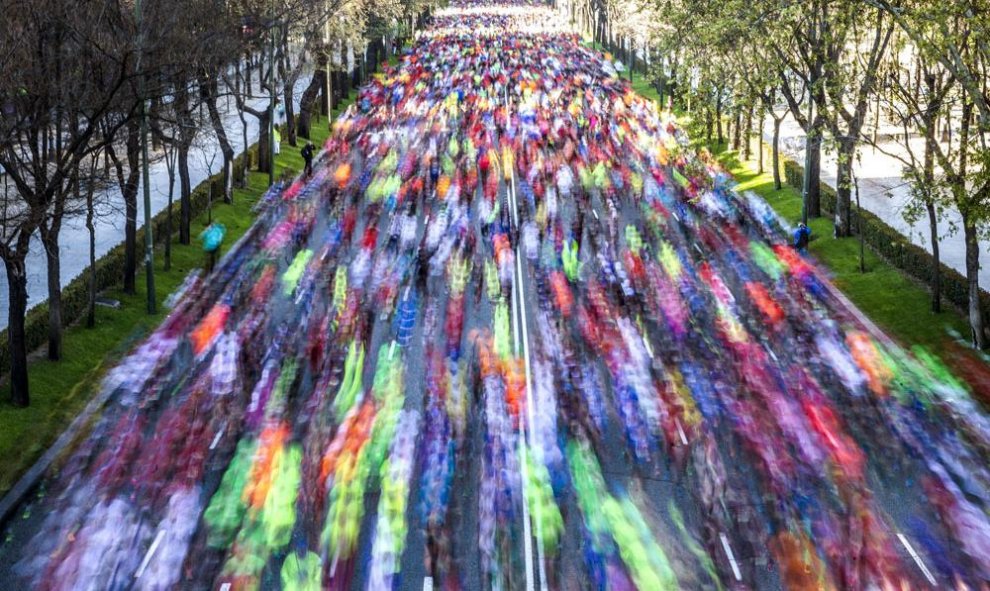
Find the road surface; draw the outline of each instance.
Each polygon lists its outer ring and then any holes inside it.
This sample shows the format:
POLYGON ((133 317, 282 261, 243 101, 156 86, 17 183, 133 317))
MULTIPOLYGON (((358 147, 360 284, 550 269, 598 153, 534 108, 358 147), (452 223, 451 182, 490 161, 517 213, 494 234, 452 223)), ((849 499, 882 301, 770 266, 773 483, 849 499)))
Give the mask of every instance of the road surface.
POLYGON ((0 579, 37 589, 756 589, 985 588, 990 578, 988 420, 960 383, 921 350, 910 354, 864 326, 809 261, 786 245, 777 219, 764 203, 732 193, 725 174, 690 151, 683 132, 615 75, 613 65, 560 29, 556 12, 523 2, 499 5, 455 2, 435 18, 397 68, 370 83, 339 123, 309 176, 270 193, 252 230, 213 273, 189 286, 162 327, 106 377, 114 398, 93 429, 9 525, 0 554, 0 579))

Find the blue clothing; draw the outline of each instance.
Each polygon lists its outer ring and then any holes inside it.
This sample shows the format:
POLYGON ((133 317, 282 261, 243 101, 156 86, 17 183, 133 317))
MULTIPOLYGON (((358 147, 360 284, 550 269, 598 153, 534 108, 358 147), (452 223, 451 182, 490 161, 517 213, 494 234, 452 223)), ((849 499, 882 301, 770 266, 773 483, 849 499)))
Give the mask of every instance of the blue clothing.
POLYGON ((811 232, 809 227, 799 227, 794 231, 794 238, 793 247, 801 251, 806 251, 810 238, 811 232))

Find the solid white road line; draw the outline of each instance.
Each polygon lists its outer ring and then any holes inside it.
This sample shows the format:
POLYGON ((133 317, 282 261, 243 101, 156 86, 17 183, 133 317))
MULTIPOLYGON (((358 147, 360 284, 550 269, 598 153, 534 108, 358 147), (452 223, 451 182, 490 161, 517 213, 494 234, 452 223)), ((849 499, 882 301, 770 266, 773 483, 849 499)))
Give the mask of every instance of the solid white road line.
POLYGON ((914 561, 931 585, 936 586, 937 582, 933 575, 922 560, 909 541, 902 533, 897 533, 897 536, 902 544, 907 550, 914 561))
POLYGON ((518 304, 519 296, 518 277, 514 275, 512 280, 511 305, 512 328, 513 336, 514 352, 518 355, 521 349, 519 320, 517 308, 518 304))
MULTIPOLYGON (((524 364, 526 384, 526 396, 525 400, 527 413, 526 424, 526 432, 528 434, 530 450, 534 449, 532 427, 535 422, 532 389, 531 364, 528 343, 528 335, 527 316, 524 299, 520 298, 519 304, 522 320, 524 364)), ((536 507, 537 551, 540 574, 540 585, 541 591, 547 591, 545 565, 545 550, 543 544, 542 517, 542 505, 537 502, 536 507)), ((523 279, 522 258, 519 254, 517 246, 516 258, 518 275, 520 286, 520 294, 523 279)))
MULTIPOLYGON (((514 254, 516 263, 515 276, 513 280, 514 307, 513 305, 515 348, 517 356, 520 350, 520 324, 522 328, 522 350, 524 357, 524 364, 526 384, 525 404, 527 413, 521 422, 523 439, 528 442, 530 450, 533 450, 531 428, 533 421, 532 392, 528 345, 528 329, 526 323, 525 302, 523 294, 523 276, 520 252, 517 243, 514 254), (519 314, 515 314, 518 305, 519 314)), ((528 507, 528 491, 529 481, 528 464, 523 460, 522 447, 520 444, 520 455, 523 497, 524 543, 527 591, 535 591, 534 580, 532 541, 532 525, 528 507)), ((537 502, 536 506, 537 548, 540 576, 540 590, 547 591, 544 554, 542 540, 542 523, 539 512, 542 510, 537 502)), ((508 188, 513 206, 513 218, 518 229, 518 219, 517 202, 515 196, 515 181, 514 170, 510 170, 510 183, 508 188)))
POLYGON ((330 572, 330 576, 332 579, 335 575, 339 560, 340 552, 339 544, 335 552, 331 565, 330 572))
POLYGON ((209 447, 209 450, 214 450, 217 446, 225 430, 226 422, 224 422, 212 441, 209 447))
POLYGON ((151 559, 161 543, 164 536, 167 530, 163 529, 159 531, 136 572, 135 579, 139 579, 143 574, 149 564, 151 559))
POLYGON ((649 342, 645 333, 642 337, 643 343, 648 354, 651 359, 654 359, 654 353, 652 347, 649 342))
POLYGON ((742 581, 741 574, 737 561, 729 544, 727 537, 724 533, 720 533, 720 539, 724 550, 730 563, 734 576, 737 581, 742 581))
MULTIPOLYGON (((528 591, 534 591, 534 571, 532 554, 532 542, 531 519, 528 506, 528 487, 529 479, 527 463, 524 458, 523 445, 526 438, 526 420, 523 418, 521 427, 523 431, 521 440, 518 445, 518 451, 522 481, 521 486, 523 497, 522 507, 523 517, 526 586, 528 591)), ((513 284, 512 310, 514 329, 515 352, 517 356, 520 348, 519 327, 519 320, 516 307, 519 301, 519 291, 516 279, 514 277, 513 284)), ((529 391, 527 382, 527 390, 526 395, 528 404, 529 391)))
POLYGON ((423 586, 423 591, 433 591, 433 580, 431 576, 424 577, 423 586))
POLYGON ((675 418, 675 421, 678 433, 683 445, 687 446, 689 442, 686 437, 686 435, 682 427, 680 420, 675 418))

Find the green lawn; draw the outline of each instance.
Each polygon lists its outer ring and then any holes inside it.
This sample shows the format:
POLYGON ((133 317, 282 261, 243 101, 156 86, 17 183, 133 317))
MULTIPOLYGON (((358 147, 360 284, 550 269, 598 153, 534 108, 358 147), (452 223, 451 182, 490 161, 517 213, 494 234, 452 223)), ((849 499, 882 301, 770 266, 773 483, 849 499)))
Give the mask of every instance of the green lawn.
MULTIPOLYGON (((930 310, 930 294, 925 288, 882 259, 867 247, 865 251, 865 272, 860 272, 858 237, 834 239, 832 221, 827 218, 817 218, 809 221, 813 237, 809 250, 830 273, 834 282, 853 303, 884 331, 905 346, 921 345, 943 355, 949 341, 948 330, 952 329, 961 334, 968 334, 968 322, 960 312, 947 306, 943 299, 943 312, 936 314, 930 310)), ((706 147, 713 152, 739 183, 737 189, 741 192, 751 190, 763 198, 786 220, 796 224, 801 218, 802 200, 800 191, 784 183, 780 191, 774 189, 769 146, 765 146, 764 164, 766 172, 759 174, 756 160, 743 161, 737 151, 727 150, 727 144, 708 144, 703 141, 700 128, 691 135, 696 148, 706 147)), ((632 85, 644 97, 657 101, 657 92, 642 78, 632 85)), ((690 116, 682 116, 681 123, 691 130, 690 116)), ((759 147, 753 146, 752 159, 758 158, 759 147)))
MULTIPOLYGON (((137 293, 129 296, 119 289, 106 290, 103 295, 121 302, 121 309, 96 307, 96 327, 89 329, 80 324, 66 328, 64 336, 64 359, 54 363, 42 357, 30 363, 31 406, 25 409, 14 408, 9 403, 9 386, 0 387, 0 494, 5 493, 55 440, 96 392, 104 372, 135 344, 161 322, 166 312, 161 304, 180 285, 191 270, 204 266, 205 258, 198 240, 189 245, 178 244, 176 234, 172 248, 172 268, 166 272, 163 266, 163 246, 156 247, 156 289, 160 311, 154 315, 146 314, 145 275, 140 273, 137 293)), ((213 218, 226 226, 225 247, 233 245, 255 221, 251 208, 268 188, 268 173, 251 172, 246 188, 235 190, 234 204, 213 203, 213 218)), ((303 169, 303 162, 299 150, 303 144, 301 139, 297 148, 285 143, 276 159, 276 177, 287 171, 294 173, 303 169)), ((328 135, 326 117, 314 122, 311 141, 320 148, 328 135)), ((207 212, 193 219, 192 232, 194 239, 207 225, 207 212)), ((347 108, 348 100, 340 104, 340 109, 347 108)))
MULTIPOLYGON (((658 102, 660 98, 658 92, 645 76, 644 76, 639 72, 635 72, 633 77, 632 88, 634 92, 645 98, 658 102)), ((659 105, 662 107, 665 105, 659 105)))
MULTIPOLYGON (((952 328, 962 334, 968 334, 967 322, 960 313, 952 309, 946 309, 940 314, 931 313, 929 292, 878 256, 867 246, 865 250, 865 273, 861 272, 859 266, 859 241, 857 237, 834 239, 832 219, 823 217, 809 220, 813 238, 808 250, 830 271, 836 285, 847 295, 852 302, 886 332, 904 345, 921 345, 942 353, 947 339, 946 328, 952 328)), ((783 217, 792 223, 800 222, 802 201, 800 191, 784 183, 780 191, 774 190, 770 157, 764 159, 768 172, 758 175, 756 162, 742 162, 737 152, 724 150, 724 146, 707 146, 737 179, 739 192, 751 190, 762 197, 783 217)))

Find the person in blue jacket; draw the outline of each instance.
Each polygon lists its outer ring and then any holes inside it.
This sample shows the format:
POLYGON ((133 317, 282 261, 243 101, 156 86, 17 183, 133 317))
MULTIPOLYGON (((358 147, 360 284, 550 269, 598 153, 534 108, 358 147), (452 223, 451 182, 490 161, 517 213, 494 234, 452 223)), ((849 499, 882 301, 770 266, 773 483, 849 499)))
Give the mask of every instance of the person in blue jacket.
POLYGON ((804 223, 800 223, 792 236, 794 237, 793 247, 802 253, 806 253, 808 245, 810 240, 811 232, 809 228, 804 223))

